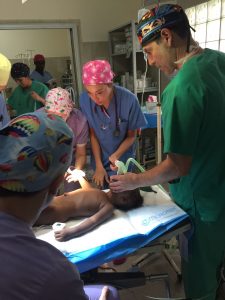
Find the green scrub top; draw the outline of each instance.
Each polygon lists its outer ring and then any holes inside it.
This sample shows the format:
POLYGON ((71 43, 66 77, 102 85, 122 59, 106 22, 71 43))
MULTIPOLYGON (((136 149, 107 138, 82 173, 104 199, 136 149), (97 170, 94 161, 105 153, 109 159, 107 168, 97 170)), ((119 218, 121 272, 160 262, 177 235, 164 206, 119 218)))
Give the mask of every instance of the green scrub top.
POLYGON ((217 219, 221 212, 225 210, 225 109, 225 54, 214 50, 205 49, 204 52, 192 58, 184 64, 182 68, 166 88, 162 95, 162 111, 164 135, 164 152, 192 156, 192 165, 188 175, 183 177, 176 183, 170 185, 171 193, 176 203, 191 215, 198 213, 203 221, 213 221, 217 219))
POLYGON ((48 90, 47 86, 42 83, 36 81, 32 81, 32 85, 28 88, 24 89, 19 85, 16 87, 12 94, 8 99, 7 102, 15 112, 15 116, 18 116, 25 113, 32 112, 42 107, 43 105, 42 103, 37 101, 32 98, 31 93, 33 91, 37 93, 40 96, 45 99, 47 92, 48 94, 48 90))

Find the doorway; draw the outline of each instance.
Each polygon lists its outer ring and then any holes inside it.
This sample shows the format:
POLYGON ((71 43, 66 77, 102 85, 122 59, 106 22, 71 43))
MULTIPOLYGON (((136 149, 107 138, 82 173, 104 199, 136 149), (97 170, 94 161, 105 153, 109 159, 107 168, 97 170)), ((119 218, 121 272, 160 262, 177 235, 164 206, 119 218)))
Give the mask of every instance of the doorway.
POLYGON ((0 24, 0 38, 2 42, 1 52, 9 58, 12 62, 17 61, 21 61, 29 65, 31 69, 34 67, 33 62, 33 56, 38 53, 40 53, 44 55, 46 59, 46 67, 52 68, 52 71, 57 79, 58 85, 63 87, 63 77, 64 79, 64 85, 67 73, 71 72, 71 78, 70 83, 76 97, 78 97, 82 91, 80 55, 78 32, 78 26, 75 21, 73 22, 53 22, 46 22, 36 23, 24 22, 0 24))

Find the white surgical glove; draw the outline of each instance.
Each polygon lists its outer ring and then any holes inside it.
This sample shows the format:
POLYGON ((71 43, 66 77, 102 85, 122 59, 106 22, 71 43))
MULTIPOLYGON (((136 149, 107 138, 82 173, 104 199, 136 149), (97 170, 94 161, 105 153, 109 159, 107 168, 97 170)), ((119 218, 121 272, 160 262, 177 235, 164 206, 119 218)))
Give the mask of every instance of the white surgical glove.
POLYGON ((81 178, 85 177, 85 175, 84 171, 76 169, 72 170, 69 168, 68 167, 67 173, 69 174, 66 179, 69 183, 73 181, 75 182, 80 180, 81 178))

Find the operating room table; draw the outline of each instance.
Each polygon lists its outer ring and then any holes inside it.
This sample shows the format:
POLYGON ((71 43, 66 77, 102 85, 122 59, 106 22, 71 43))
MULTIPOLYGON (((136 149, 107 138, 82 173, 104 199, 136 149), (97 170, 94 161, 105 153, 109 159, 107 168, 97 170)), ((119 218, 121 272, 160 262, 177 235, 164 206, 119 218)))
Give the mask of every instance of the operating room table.
MULTIPOLYGON (((55 240, 52 228, 43 226, 33 229, 37 238, 44 240, 48 242, 57 248, 73 263, 77 266, 80 272, 86 274, 90 270, 96 270, 96 268, 106 262, 122 257, 127 256, 138 251, 141 254, 147 254, 154 251, 154 247, 173 237, 178 235, 190 229, 190 222, 187 214, 175 204, 161 186, 153 186, 154 192, 141 192, 144 198, 144 203, 142 207, 131 210, 127 212, 123 212, 119 210, 115 210, 113 217, 90 232, 80 237, 75 238, 65 242, 59 242, 55 240)), ((132 283, 134 277, 144 277, 138 272, 134 272, 137 274, 126 274, 126 281, 130 275, 132 283)), ((71 220, 67 222, 67 226, 74 226, 83 220, 71 220)), ((95 279, 101 281, 101 274, 94 272, 95 279)), ((104 272, 104 282, 108 283, 104 272)), ((109 277, 116 276, 108 273, 109 277)), ((120 278, 119 273, 116 278, 120 278)), ((110 283, 113 278, 109 278, 110 283)))

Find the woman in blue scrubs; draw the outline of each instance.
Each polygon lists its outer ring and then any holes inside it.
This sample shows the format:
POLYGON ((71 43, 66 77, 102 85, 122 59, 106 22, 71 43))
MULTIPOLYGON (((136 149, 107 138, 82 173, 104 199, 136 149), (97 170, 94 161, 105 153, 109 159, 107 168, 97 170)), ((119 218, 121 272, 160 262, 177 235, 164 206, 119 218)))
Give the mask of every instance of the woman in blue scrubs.
POLYGON ((115 163, 116 159, 125 162, 131 157, 135 158, 135 141, 137 132, 141 127, 145 126, 146 122, 141 110, 137 97, 127 89, 113 84, 114 73, 112 72, 110 64, 104 60, 95 60, 86 63, 83 67, 82 79, 86 91, 81 94, 80 101, 80 106, 88 121, 90 130, 90 136, 92 152, 92 165, 94 169, 93 181, 101 188, 107 188, 110 176, 116 173, 115 163))

